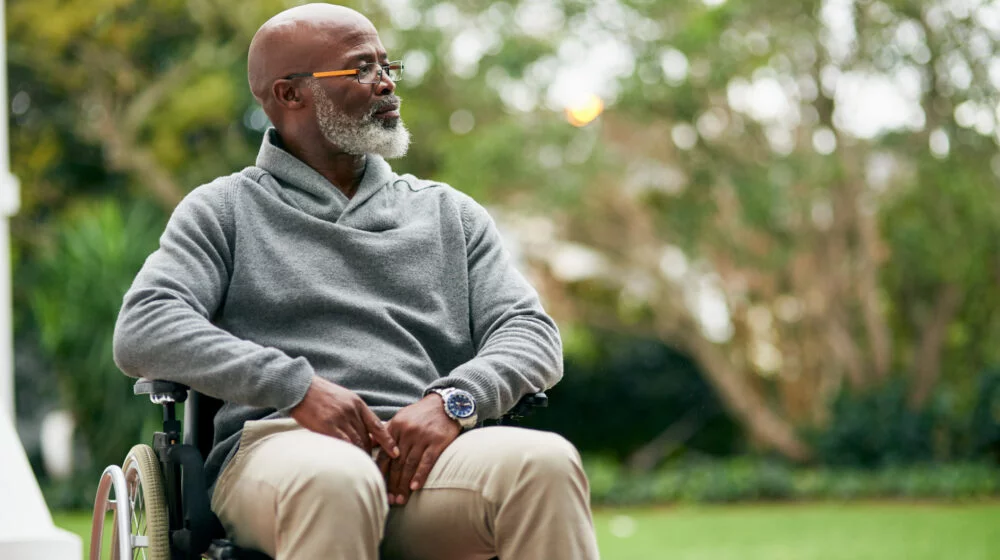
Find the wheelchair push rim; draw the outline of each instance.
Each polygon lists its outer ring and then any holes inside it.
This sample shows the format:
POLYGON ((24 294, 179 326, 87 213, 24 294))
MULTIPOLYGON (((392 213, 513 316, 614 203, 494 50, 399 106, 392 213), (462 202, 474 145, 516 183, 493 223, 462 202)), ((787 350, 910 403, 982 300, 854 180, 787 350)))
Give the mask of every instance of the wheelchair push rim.
POLYGON ((106 558, 102 555, 104 519, 107 511, 114 511, 114 522, 109 554, 113 560, 135 559, 150 560, 170 560, 169 537, 169 525, 164 487, 159 463, 153 450, 148 445, 136 445, 128 454, 121 468, 111 465, 105 471, 98 488, 92 525, 90 560, 96 560, 106 558), (114 490, 115 500, 110 499, 110 490, 114 490))

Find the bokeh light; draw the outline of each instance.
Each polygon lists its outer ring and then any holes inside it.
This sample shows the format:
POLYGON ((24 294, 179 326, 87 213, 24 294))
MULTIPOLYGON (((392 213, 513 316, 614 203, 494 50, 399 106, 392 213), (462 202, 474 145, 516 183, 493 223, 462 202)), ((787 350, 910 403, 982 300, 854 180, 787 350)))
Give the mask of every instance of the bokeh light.
POLYGON ((566 117, 569 123, 577 127, 585 126, 597 118, 604 111, 604 103, 602 99, 594 94, 589 94, 577 102, 571 105, 566 108, 566 117))

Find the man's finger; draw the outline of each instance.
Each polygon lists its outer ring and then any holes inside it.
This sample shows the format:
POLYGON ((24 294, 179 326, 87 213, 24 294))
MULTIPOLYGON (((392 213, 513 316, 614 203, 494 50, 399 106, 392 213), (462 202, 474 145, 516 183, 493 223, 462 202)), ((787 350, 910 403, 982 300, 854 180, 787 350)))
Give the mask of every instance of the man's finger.
POLYGON ((366 450, 370 455, 370 449, 369 447, 371 439, 369 435, 370 431, 361 417, 354 417, 350 423, 350 426, 358 433, 360 444, 358 445, 361 449, 366 450))
POLYGON ((414 447, 409 452, 406 458, 403 462, 399 483, 400 491, 405 499, 410 495, 411 489, 410 485, 414 475, 422 461, 427 449, 426 447, 414 447))
POLYGON ((431 470, 438 459, 439 453, 435 447, 427 447, 424 451, 419 463, 412 477, 409 487, 410 492, 421 489, 427 479, 431 470))
POLYGON ((369 408, 365 407, 361 415, 368 432, 372 435, 373 439, 393 458, 398 458, 400 454, 400 450, 396 442, 387 429, 386 426, 369 408))
POLYGON ((367 438, 367 432, 358 433, 357 427, 349 423, 341 429, 345 435, 348 442, 362 449, 365 449, 365 441, 367 438), (363 433, 365 437, 361 437, 363 433))
POLYGON ((404 463, 409 451, 404 444, 400 457, 392 460, 390 464, 387 486, 390 498, 395 497, 395 500, 391 503, 402 503, 398 500, 403 494, 403 489, 400 482, 404 463))
POLYGON ((334 428, 326 434, 329 436, 352 444, 352 440, 350 435, 344 431, 338 428, 334 428))
POLYGON ((376 463, 381 473, 383 479, 388 485, 388 479, 389 469, 392 458, 386 453, 382 450, 379 450, 376 460, 376 463))

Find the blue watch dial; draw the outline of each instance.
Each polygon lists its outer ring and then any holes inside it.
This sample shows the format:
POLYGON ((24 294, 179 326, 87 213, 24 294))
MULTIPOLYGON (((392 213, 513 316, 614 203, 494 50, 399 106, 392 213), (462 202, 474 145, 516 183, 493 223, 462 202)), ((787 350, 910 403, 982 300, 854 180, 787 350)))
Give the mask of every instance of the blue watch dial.
POLYGON ((451 393, 446 400, 445 405, 447 411, 454 416, 458 418, 470 418, 475 412, 475 402, 469 394, 463 391, 457 391, 451 393))

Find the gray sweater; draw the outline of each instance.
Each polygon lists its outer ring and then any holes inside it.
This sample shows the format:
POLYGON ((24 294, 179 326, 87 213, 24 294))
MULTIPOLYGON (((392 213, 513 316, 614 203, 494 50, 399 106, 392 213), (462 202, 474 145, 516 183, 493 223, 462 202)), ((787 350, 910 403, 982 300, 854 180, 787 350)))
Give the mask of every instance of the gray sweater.
POLYGON ((512 264, 491 218, 479 204, 449 186, 394 173, 383 159, 369 154, 364 176, 355 196, 350 199, 313 169, 284 150, 274 129, 266 133, 255 166, 194 189, 176 208, 160 240, 160 248, 149 257, 126 294, 114 333, 114 360, 127 375, 175 381, 226 402, 215 418, 215 442, 206 462, 207 478, 213 482, 235 451, 245 421, 286 415, 303 397, 315 374, 357 392, 382 420, 423 397, 432 388, 452 386, 468 390, 478 402, 480 418, 498 418, 524 395, 553 386, 562 376, 561 342, 555 322, 545 313, 534 290, 512 264))

